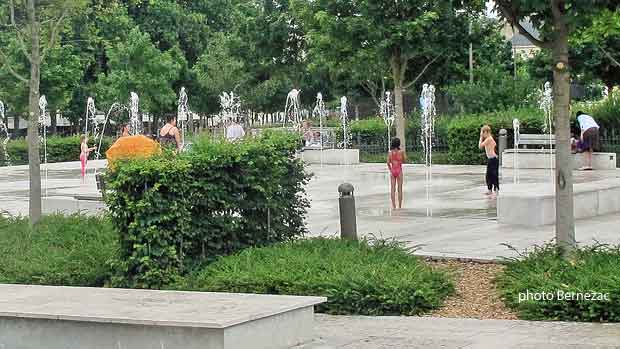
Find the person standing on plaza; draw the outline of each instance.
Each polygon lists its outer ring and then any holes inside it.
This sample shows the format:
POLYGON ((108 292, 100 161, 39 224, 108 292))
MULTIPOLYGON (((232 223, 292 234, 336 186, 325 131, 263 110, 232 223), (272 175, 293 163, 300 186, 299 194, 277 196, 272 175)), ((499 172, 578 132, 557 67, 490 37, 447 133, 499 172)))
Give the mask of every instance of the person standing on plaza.
POLYGON ((581 139, 580 145, 581 149, 585 154, 586 160, 586 166, 581 168, 581 170, 592 170, 592 155, 594 151, 598 151, 600 147, 599 132, 599 126, 592 116, 586 114, 581 111, 576 113, 581 132, 580 140, 581 139))
POLYGON ((495 150, 496 146, 496 142, 492 135, 491 128, 488 124, 481 128, 479 142, 479 149, 485 149, 487 160, 486 182, 488 190, 486 195, 491 196, 496 195, 499 190, 499 160, 495 150))
POLYGON ((245 136, 245 132, 242 126, 238 123, 236 119, 233 118, 230 124, 226 129, 226 139, 229 141, 234 142, 241 139, 245 136))
POLYGON ((403 179, 404 175, 402 169, 402 165, 406 160, 406 155, 404 150, 401 150, 401 142, 399 138, 394 138, 391 143, 390 150, 388 153, 387 162, 388 169, 390 173, 390 189, 392 209, 396 209, 396 191, 398 191, 398 209, 402 209, 403 195, 403 179))
POLYGON ((90 152, 95 150, 97 148, 95 147, 88 147, 88 136, 83 134, 80 138, 80 147, 81 151, 79 157, 81 165, 81 177, 83 182, 85 177, 86 171, 86 167, 88 159, 90 152))

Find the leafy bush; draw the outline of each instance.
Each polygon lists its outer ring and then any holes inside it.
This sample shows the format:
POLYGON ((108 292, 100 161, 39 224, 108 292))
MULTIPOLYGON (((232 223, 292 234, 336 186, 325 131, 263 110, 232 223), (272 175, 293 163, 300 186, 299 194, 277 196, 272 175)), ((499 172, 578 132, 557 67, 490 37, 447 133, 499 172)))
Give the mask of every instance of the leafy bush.
POLYGON ((118 250, 116 235, 108 219, 75 215, 69 216, 45 216, 40 223, 31 229, 27 218, 7 218, 0 215, 0 283, 14 283, 48 285, 83 286, 102 286, 109 275, 106 263, 115 256, 118 250))
MULTIPOLYGON (((54 136, 47 138, 47 157, 48 163, 74 161, 79 161, 80 149, 80 141, 79 136, 65 137, 54 136)), ((13 165, 22 165, 28 163, 28 148, 26 140, 23 138, 9 141, 7 145, 7 150, 13 165)), ((103 155, 113 142, 112 138, 103 138, 101 146, 101 152, 103 155)), ((41 143, 40 150, 41 158, 43 161, 44 153, 44 148, 41 143)), ((0 152, 0 165, 4 165, 3 156, 5 155, 0 152)), ((90 146, 98 146, 98 144, 95 145, 91 139, 90 146)))
POLYGON ((572 108, 573 112, 581 110, 594 117, 603 130, 620 130, 620 92, 610 93, 609 97, 603 101, 594 103, 590 103, 587 105, 581 105, 572 108))
POLYGON ((118 273, 112 284, 123 286, 156 288, 171 282, 191 266, 249 247, 289 240, 305 233, 304 219, 308 205, 304 187, 309 178, 300 160, 293 158, 301 142, 299 136, 287 133, 266 131, 261 138, 233 144, 204 138, 197 141, 190 152, 179 156, 168 154, 158 157, 121 163, 117 169, 106 176, 111 191, 107 197, 107 203, 121 240, 121 260, 114 265, 118 273))
POLYGON ((600 322, 620 322, 620 279, 617 274, 620 267, 620 246, 599 246, 579 248, 569 259, 563 259, 555 245, 548 244, 534 249, 519 259, 510 260, 507 267, 498 279, 498 284, 506 304, 516 310, 522 318, 533 320, 590 321, 600 322), (585 300, 543 300, 537 301, 531 297, 527 297, 527 291, 531 293, 549 293, 557 295, 558 292, 581 294, 596 292, 609 295, 609 301, 585 300), (519 294, 523 299, 519 303, 519 294))
POLYGON ((478 144, 481 127, 486 124, 490 125, 494 136, 497 140, 500 128, 505 128, 508 132, 508 144, 512 145, 514 136, 512 122, 514 118, 518 118, 520 122, 520 133, 543 133, 544 123, 542 112, 537 109, 519 109, 485 114, 463 115, 450 119, 447 125, 447 136, 449 152, 449 162, 453 164, 483 164, 485 160, 484 152, 479 149, 478 144))
POLYGON ((475 79, 474 83, 466 82, 461 82, 448 87, 446 92, 453 99, 457 110, 463 113, 478 113, 498 111, 502 110, 520 108, 526 108, 535 106, 536 92, 542 87, 540 83, 524 76, 516 80, 504 67, 497 65, 486 65, 475 69, 474 75, 475 79))
POLYGON ((188 290, 317 296, 328 297, 328 302, 318 306, 318 311, 333 314, 389 315, 417 315, 439 306, 444 298, 455 291, 453 284, 446 274, 432 269, 395 241, 346 241, 334 239, 316 238, 279 244, 268 247, 247 249, 233 256, 224 257, 185 278, 176 288, 188 290))

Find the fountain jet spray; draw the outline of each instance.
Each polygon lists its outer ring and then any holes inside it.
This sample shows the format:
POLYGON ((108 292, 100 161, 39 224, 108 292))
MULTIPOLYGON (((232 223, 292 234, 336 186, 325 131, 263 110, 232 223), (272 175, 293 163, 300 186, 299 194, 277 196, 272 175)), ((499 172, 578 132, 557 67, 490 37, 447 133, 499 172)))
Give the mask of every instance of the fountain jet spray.
POLYGON ((421 141, 424 152, 425 166, 426 189, 427 211, 427 216, 432 216, 432 207, 430 207, 432 180, 432 150, 434 134, 434 126, 436 114, 435 101, 435 87, 431 84, 424 84, 420 100, 422 109, 421 120, 421 141))
POLYGON ((47 153, 47 127, 51 126, 51 119, 48 114, 46 109, 48 104, 45 95, 42 95, 39 100, 39 115, 38 122, 40 130, 42 131, 39 136, 44 148, 44 153, 45 175, 45 192, 47 198, 48 190, 48 171, 47 164, 48 160, 47 153))
POLYGON ((539 107, 543 110, 545 118, 544 119, 544 132, 548 134, 549 144, 549 163, 551 174, 552 179, 552 183, 555 183, 554 169, 553 154, 553 146, 552 144, 554 131, 553 130, 553 95, 552 86, 550 82, 546 82, 544 85, 544 89, 541 94, 541 98, 539 102, 539 107))
POLYGON ((4 123, 5 117, 5 107, 4 103, 0 100, 0 141, 2 145, 3 152, 4 158, 3 158, 6 166, 11 166, 10 157, 7 150, 7 145, 10 138, 10 134, 9 134, 7 125, 4 123))
POLYGON ((292 89, 287 96, 285 107, 285 120, 284 127, 287 123, 291 123, 291 124, 295 130, 299 130, 301 125, 300 100, 299 95, 302 90, 292 89))
POLYGON ((129 132, 132 135, 138 135, 142 133, 142 122, 139 115, 139 96, 134 92, 130 92, 130 106, 129 111, 130 113, 129 132))
POLYGON ((513 184, 517 184, 519 180, 519 171, 518 154, 520 142, 520 122, 516 117, 513 121, 513 126, 514 136, 513 141, 514 145, 513 162, 513 184))
POLYGON ((182 133, 181 131, 182 144, 185 145, 185 135, 187 131, 187 126, 190 121, 188 120, 189 118, 188 97, 186 92, 185 87, 181 87, 180 93, 179 93, 177 118, 180 123, 182 133))
POLYGON ((348 112, 347 105, 348 101, 346 96, 342 96, 340 100, 340 114, 341 122, 343 129, 343 138, 342 147, 343 149, 347 149, 347 147, 350 141, 350 135, 348 129, 348 112))
POLYGON ((225 124, 231 120, 238 120, 241 106, 240 98, 231 91, 230 93, 224 92, 219 96, 220 100, 220 108, 221 106, 220 117, 221 121, 225 124))
POLYGON ((381 99, 380 108, 380 114, 386 126, 387 130, 387 148, 389 153, 390 147, 391 129, 395 120, 394 111, 394 107, 392 97, 390 91, 386 91, 384 99, 381 99))

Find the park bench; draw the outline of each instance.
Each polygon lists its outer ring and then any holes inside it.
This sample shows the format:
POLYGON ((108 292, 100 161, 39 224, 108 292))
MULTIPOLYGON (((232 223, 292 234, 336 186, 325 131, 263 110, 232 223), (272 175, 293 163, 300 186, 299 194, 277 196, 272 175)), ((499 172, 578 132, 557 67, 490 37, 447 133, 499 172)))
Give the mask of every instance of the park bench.
POLYGON ((555 135, 541 134, 519 134, 519 145, 526 149, 528 145, 545 146, 555 146, 555 135))

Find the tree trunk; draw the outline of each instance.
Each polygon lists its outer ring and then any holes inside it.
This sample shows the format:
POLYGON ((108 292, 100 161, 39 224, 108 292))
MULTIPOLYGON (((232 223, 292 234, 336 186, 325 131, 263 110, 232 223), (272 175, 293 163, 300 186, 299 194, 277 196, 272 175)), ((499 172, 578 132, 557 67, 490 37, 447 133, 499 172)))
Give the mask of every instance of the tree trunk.
POLYGON ((556 21, 555 25, 557 36, 553 45, 554 69, 554 107, 556 151, 555 155, 556 163, 556 238, 558 246, 565 252, 570 252, 575 246, 575 233, 572 168, 570 146, 570 120, 569 116, 570 90, 570 74, 568 66, 569 55, 568 50, 568 31, 566 26, 556 21))
MULTIPOLYGON (((392 75, 393 73, 394 91, 395 115, 396 136, 401 140, 401 149, 406 151, 406 140, 405 133, 406 127, 404 115, 403 83, 404 71, 405 67, 399 54, 395 54, 391 59, 392 75)), ((392 140, 388 140, 389 145, 392 140)))
POLYGON ((40 61, 40 31, 39 24, 36 17, 34 0, 28 0, 27 9, 28 24, 31 34, 31 60, 29 90, 29 115, 27 135, 29 164, 29 211, 30 223, 34 225, 40 220, 42 212, 41 193, 40 154, 39 149, 39 126, 38 121, 40 110, 39 109, 40 61))

